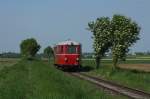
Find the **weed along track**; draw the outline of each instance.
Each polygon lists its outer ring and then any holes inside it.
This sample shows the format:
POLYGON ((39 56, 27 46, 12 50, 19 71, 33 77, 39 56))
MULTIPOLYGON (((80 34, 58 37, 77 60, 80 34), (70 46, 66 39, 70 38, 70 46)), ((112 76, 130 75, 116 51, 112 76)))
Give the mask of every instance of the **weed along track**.
POLYGON ((121 84, 117 84, 107 80, 104 80, 104 79, 91 76, 84 73, 71 72, 71 73, 69 72, 70 75, 77 77, 84 80, 88 81, 93 84, 97 85, 99 88, 103 88, 108 90, 112 92, 115 92, 116 94, 120 94, 128 97, 132 99, 150 99, 150 93, 145 92, 140 90, 135 89, 120 85, 121 84))

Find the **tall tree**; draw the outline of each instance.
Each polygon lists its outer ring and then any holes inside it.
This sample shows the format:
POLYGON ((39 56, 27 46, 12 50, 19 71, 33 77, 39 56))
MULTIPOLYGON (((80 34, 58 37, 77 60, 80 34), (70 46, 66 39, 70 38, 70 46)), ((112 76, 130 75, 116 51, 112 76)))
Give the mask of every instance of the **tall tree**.
POLYGON ((40 46, 34 38, 28 38, 30 39, 23 40, 20 45, 20 48, 22 57, 24 57, 28 59, 32 59, 36 54, 40 48, 40 46))
POLYGON ((44 54, 47 58, 48 57, 50 63, 50 59, 52 55, 53 57, 53 48, 52 50, 51 46, 49 46, 44 49, 44 54))
POLYGON ((139 36, 140 28, 137 23, 133 21, 129 18, 125 16, 121 15, 114 15, 112 19, 111 24, 113 34, 112 43, 112 49, 113 59, 113 63, 114 67, 116 67, 118 62, 118 59, 122 59, 124 60, 126 59, 126 55, 129 50, 129 47, 135 43, 136 43, 137 40, 139 40, 139 36))
POLYGON ((97 70, 99 67, 101 59, 105 54, 105 52, 107 52, 111 45, 111 38, 110 40, 111 36, 110 38, 111 34, 111 30, 110 27, 111 29, 110 25, 111 27, 110 19, 107 17, 103 17, 99 18, 96 18, 98 19, 94 22, 93 20, 92 22, 88 23, 88 30, 92 32, 93 33, 93 37, 92 37, 94 41, 93 46, 95 54, 96 66, 97 70))

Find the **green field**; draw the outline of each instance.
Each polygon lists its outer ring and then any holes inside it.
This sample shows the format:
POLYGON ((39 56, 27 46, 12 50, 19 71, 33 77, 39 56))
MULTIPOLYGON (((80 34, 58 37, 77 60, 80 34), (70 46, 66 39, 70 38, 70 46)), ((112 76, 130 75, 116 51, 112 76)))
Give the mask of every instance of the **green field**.
MULTIPOLYGON (((65 74, 65 73, 61 71, 54 68, 53 65, 46 62, 38 61, 21 61, 18 59, 1 59, 0 64, 0 99, 123 99, 126 97, 118 96, 114 96, 109 95, 101 90, 99 90, 94 86, 85 81, 83 81, 65 74)), ((139 72, 135 70, 127 70, 119 69, 114 71, 112 68, 111 64, 112 64, 111 60, 103 60, 100 69, 96 70, 95 69, 95 64, 94 60, 84 60, 82 61, 83 67, 83 71, 84 71, 89 74, 96 76, 100 76, 106 79, 111 80, 118 83, 135 88, 141 89, 150 92, 150 73, 139 72)), ((122 63, 129 64, 142 63, 149 64, 150 62, 149 60, 138 60, 140 61, 133 60, 129 60, 125 62, 119 62, 122 63)))
MULTIPOLYGON (((0 71, 0 99, 125 99, 125 97, 119 96, 112 96, 107 94, 101 90, 97 89, 94 85, 89 84, 88 82, 84 81, 78 79, 65 74, 65 73, 59 70, 55 69, 52 65, 52 64, 45 63, 41 61, 27 61, 23 60, 25 61, 20 61, 16 64, 11 66, 7 66, 0 71)), ((2 63, 1 66, 3 65, 2 63)))
MULTIPOLYGON (((85 60, 82 62, 84 67, 86 67, 90 68, 89 72, 86 73, 96 76, 100 76, 106 79, 111 80, 118 83, 134 88, 136 88, 150 92, 150 73, 146 73, 135 70, 126 70, 120 69, 114 70, 112 69, 112 65, 110 64, 112 64, 111 60, 103 60, 101 64, 101 66, 97 71, 95 68, 95 64, 94 60, 85 60)), ((129 60, 125 62, 121 62, 119 63, 131 64, 140 63, 145 64, 149 64, 150 62, 150 60, 138 60, 140 61, 134 60, 129 60)))

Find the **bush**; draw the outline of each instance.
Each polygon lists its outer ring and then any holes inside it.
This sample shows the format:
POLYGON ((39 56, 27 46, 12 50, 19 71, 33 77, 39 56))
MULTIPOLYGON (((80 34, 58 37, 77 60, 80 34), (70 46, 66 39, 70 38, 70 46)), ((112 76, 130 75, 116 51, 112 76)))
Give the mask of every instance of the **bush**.
POLYGON ((32 59, 33 59, 33 58, 39 50, 40 48, 40 46, 34 38, 28 38, 30 39, 23 40, 20 45, 21 54, 23 58, 32 59))

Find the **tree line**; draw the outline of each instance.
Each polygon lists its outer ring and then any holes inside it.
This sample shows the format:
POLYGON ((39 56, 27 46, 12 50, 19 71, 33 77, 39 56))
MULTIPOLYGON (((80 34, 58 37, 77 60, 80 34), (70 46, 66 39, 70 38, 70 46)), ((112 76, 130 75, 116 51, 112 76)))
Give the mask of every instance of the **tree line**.
MULTIPOLYGON (((4 53, 0 53, 0 58, 21 58, 21 54, 18 52, 2 52, 4 53)), ((150 51, 145 51, 147 52, 139 52, 129 53, 127 54, 127 58, 139 56, 150 56, 150 51)), ((95 56, 93 52, 82 52, 81 58, 82 57, 84 59, 91 59, 95 58, 95 56)), ((48 58, 47 55, 44 54, 44 52, 40 53, 37 53, 35 56, 35 57, 40 58, 48 58)), ((105 53, 108 54, 103 57, 106 58, 112 58, 111 52, 109 55, 109 53, 105 53)))

